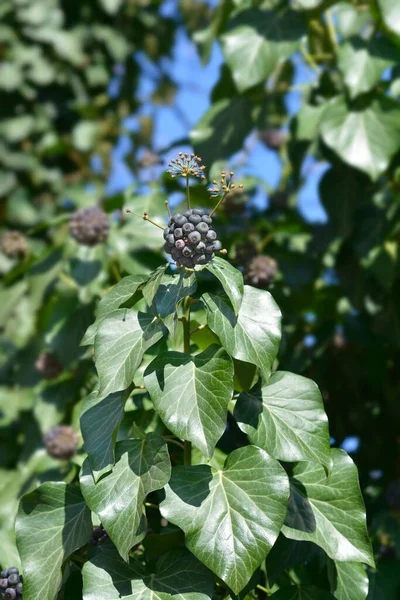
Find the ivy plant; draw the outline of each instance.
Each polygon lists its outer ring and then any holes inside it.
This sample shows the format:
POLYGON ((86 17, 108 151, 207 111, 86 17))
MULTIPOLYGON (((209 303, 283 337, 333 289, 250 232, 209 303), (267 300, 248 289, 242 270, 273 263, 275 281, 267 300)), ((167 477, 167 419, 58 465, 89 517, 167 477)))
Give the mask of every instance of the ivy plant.
POLYGON ((330 448, 328 424, 320 391, 312 379, 277 369, 277 354, 281 337, 281 313, 270 292, 244 285, 242 273, 223 258, 225 252, 213 226, 213 215, 236 186, 232 173, 224 173, 208 190, 216 205, 210 212, 191 206, 189 178, 205 179, 199 156, 181 154, 170 163, 170 175, 184 179, 188 206, 180 213, 170 214, 166 229, 144 212, 144 226, 162 228, 166 251, 172 258, 149 275, 131 275, 121 279, 99 302, 95 322, 90 326, 82 342, 93 354, 98 377, 94 391, 82 402, 81 425, 85 453, 81 455, 79 481, 72 476, 71 483, 47 481, 21 499, 15 531, 24 574, 24 600, 50 600, 83 596, 84 600, 107 600, 124 598, 201 600, 259 594, 280 598, 344 598, 365 599, 368 581, 363 565, 374 566, 357 469, 345 451, 330 448), (331 588, 319 587, 322 575, 301 583, 292 577, 282 581, 279 574, 297 564, 311 562, 317 558, 331 588), (221 442, 231 426, 243 431, 236 448, 225 451, 221 442), (92 535, 97 543, 88 545, 92 535))

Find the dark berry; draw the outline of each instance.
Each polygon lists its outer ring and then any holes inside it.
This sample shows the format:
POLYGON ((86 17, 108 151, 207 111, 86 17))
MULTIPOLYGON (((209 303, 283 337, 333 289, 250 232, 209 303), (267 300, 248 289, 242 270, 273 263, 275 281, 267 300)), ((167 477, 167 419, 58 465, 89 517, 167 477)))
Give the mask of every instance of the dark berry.
POLYGON ((19 575, 19 571, 17 567, 12 567, 8 569, 8 575, 15 574, 19 575))
POLYGON ((208 215, 203 215, 202 218, 202 222, 204 222, 210 225, 211 223, 212 225, 212 218, 208 215))
POLYGON ((222 248, 222 243, 218 240, 216 240, 213 244, 213 250, 216 252, 220 251, 222 248))
POLYGON ((192 215, 192 211, 191 209, 187 209, 187 210, 183 212, 183 215, 187 218, 188 218, 192 215))
POLYGON ((204 252, 206 247, 205 243, 201 241, 202 242, 199 242, 195 248, 195 252, 199 254, 203 254, 204 252))
POLYGON ((179 259, 179 263, 183 265, 185 265, 189 267, 193 266, 193 260, 191 257, 187 257, 183 256, 179 259))
POLYGON ((109 224, 107 215, 100 209, 96 207, 90 207, 76 212, 72 216, 69 225, 71 235, 79 244, 90 246, 94 246, 106 240, 109 232, 109 224))
POLYGON ((164 229, 163 236, 165 240, 170 232, 170 228, 168 227, 164 229))
POLYGON ((188 241, 192 244, 196 244, 200 242, 201 240, 201 235, 199 232, 195 231, 194 231, 188 234, 188 241))
POLYGON ((175 242, 174 234, 169 234, 166 239, 166 242, 169 244, 173 245, 175 242))
POLYGON ((8 582, 9 586, 15 586, 19 581, 19 575, 15 573, 13 573, 8 576, 8 582))
POLYGON ((48 379, 53 379, 57 377, 62 372, 63 368, 54 354, 50 353, 41 353, 35 363, 35 367, 37 371, 43 378, 48 379))
POLYGON ((0 246, 3 253, 8 257, 12 259, 22 258, 27 254, 28 248, 27 239, 20 232, 16 231, 7 231, 2 235, 0 246))
POLYGON ((183 232, 182 228, 175 228, 174 233, 174 237, 177 239, 179 239, 183 237, 183 232))
POLYGON ((186 222, 182 227, 183 231, 186 235, 191 232, 194 231, 195 228, 193 224, 189 222, 186 222))
POLYGON ((210 253, 214 252, 214 243, 207 243, 205 248, 205 252, 209 254, 212 254, 210 253))
POLYGON ((207 258, 205 254, 196 254, 193 258, 194 263, 197 264, 204 264, 207 262, 207 258))
POLYGON ((217 236, 216 232, 215 231, 210 229, 206 234, 206 240, 208 241, 212 241, 216 240, 217 236))
POLYGON ((179 227, 183 226, 186 222, 187 224, 187 218, 183 215, 178 213, 178 214, 174 216, 174 220, 176 225, 179 227))
POLYGON ((17 594, 17 595, 21 596, 23 591, 23 584, 24 583, 20 582, 16 585, 16 589, 15 587, 17 594))
POLYGON ((196 214, 192 214, 189 218, 189 222, 194 223, 192 224, 196 225, 200 222, 201 222, 202 217, 200 215, 196 214))
POLYGON ((5 569, 1 571, 1 577, 4 578, 8 577, 8 569, 5 569))
POLYGON ((7 588, 5 591, 4 595, 4 599, 7 600, 15 600, 17 596, 17 593, 15 589, 11 588, 7 588))
MULTIPOLYGON (((0 588, 5 589, 6 589, 8 585, 8 581, 7 576, 6 578, 0 579, 0 588)), ((2 575, 4 572, 6 571, 2 571, 2 575)))
POLYGON ((279 150, 284 140, 285 136, 279 129, 273 128, 269 128, 260 135, 261 139, 268 148, 272 150, 279 150))
POLYGON ((201 222, 196 225, 196 229, 202 234, 206 234, 207 233, 209 229, 209 225, 206 223, 201 221, 201 222))
POLYGON ((202 216, 206 213, 205 212, 204 209, 198 208, 194 208, 192 212, 195 214, 202 216))
POLYGON ((172 245, 166 242, 164 245, 164 250, 166 253, 170 253, 171 249, 175 246, 173 245, 172 245))
POLYGON ((182 255, 185 257, 191 257, 194 253, 194 248, 188 245, 184 247, 182 251, 182 255))
POLYGON ((175 243, 175 247, 181 250, 184 248, 185 248, 185 241, 182 239, 178 239, 175 243))
POLYGON ((174 260, 178 260, 182 255, 182 251, 176 248, 173 248, 171 251, 171 255, 174 260))
POLYGON ((53 457, 59 459, 69 459, 74 456, 78 445, 78 436, 70 426, 61 425, 53 427, 44 437, 44 441, 48 454, 53 457))

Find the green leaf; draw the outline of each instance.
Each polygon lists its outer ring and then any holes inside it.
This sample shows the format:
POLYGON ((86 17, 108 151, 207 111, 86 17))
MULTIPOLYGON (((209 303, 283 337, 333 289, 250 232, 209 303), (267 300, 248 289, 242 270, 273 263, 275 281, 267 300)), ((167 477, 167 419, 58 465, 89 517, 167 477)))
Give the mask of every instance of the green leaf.
POLYGON ((195 274, 189 274, 182 272, 178 274, 170 275, 164 275, 158 287, 154 300, 157 314, 162 318, 164 318, 176 311, 177 303, 185 297, 189 296, 195 292, 197 287, 197 282, 195 274))
POLYGON ((171 481, 166 487, 166 497, 160 506, 162 515, 185 531, 187 547, 208 567, 222 579, 237 594, 245 587, 256 569, 265 558, 278 536, 286 511, 289 488, 286 474, 280 464, 261 449, 251 446, 234 450, 228 457, 223 470, 214 470, 206 465, 173 468, 171 481))
POLYGON ((194 356, 177 352, 164 353, 151 362, 144 373, 144 383, 159 415, 170 431, 179 437, 191 441, 206 457, 211 458, 216 444, 225 431, 228 405, 232 397, 233 381, 233 366, 230 357, 223 349, 213 345, 203 352, 194 356))
POLYGON ((239 91, 242 92, 264 81, 274 70, 278 64, 286 59, 299 49, 301 37, 306 33, 303 16, 295 11, 273 11, 250 9, 242 12, 228 24, 228 31, 221 36, 222 50, 226 61, 232 72, 234 80, 239 91))
POLYGON ((291 4, 293 9, 298 10, 313 10, 319 7, 324 1, 325 0, 293 0, 292 4, 291 4))
POLYGON ((361 563, 349 562, 335 562, 333 568, 328 571, 331 584, 331 590, 334 597, 338 600, 365 600, 368 593, 368 577, 365 568, 361 563))
POLYGON ((329 469, 331 465, 328 420, 325 412, 321 395, 317 385, 310 379, 288 372, 279 371, 272 374, 269 385, 258 382, 251 391, 241 393, 235 405, 234 416, 240 427, 248 436, 251 442, 267 451, 273 457, 280 460, 290 462, 305 460, 317 461, 329 469))
POLYGON ((259 367, 267 380, 270 376, 272 365, 276 357, 281 336, 281 329, 280 324, 281 314, 279 308, 268 291, 254 289, 250 286, 244 286, 243 300, 237 319, 232 310, 222 298, 208 294, 202 295, 202 300, 207 310, 207 321, 210 328, 219 338, 222 345, 232 357, 245 362, 251 363, 259 367))
POLYGON ((268 555, 266 559, 266 569, 269 588, 273 586, 279 574, 284 570, 288 570, 303 564, 312 560, 315 554, 315 550, 320 551, 317 546, 309 542, 301 542, 287 539, 283 534, 280 534, 277 541, 268 555))
POLYGON ((322 117, 321 124, 321 133, 324 141, 330 147, 347 163, 367 173, 375 181, 386 169, 389 165, 391 158, 400 147, 400 108, 396 103, 392 103, 388 100, 376 100, 364 109, 356 110, 349 109, 343 97, 336 97, 327 107, 322 117))
POLYGON ((252 109, 252 105, 246 98, 238 97, 225 98, 213 104, 210 108, 192 130, 190 136, 191 142, 199 156, 207 157, 208 165, 211 167, 214 162, 226 159, 236 152, 240 151, 246 138, 253 128, 252 109))
POLYGON ((215 257, 206 267, 214 276, 218 278, 231 302, 233 308, 236 315, 238 314, 242 301, 242 297, 244 292, 243 277, 241 272, 230 264, 229 262, 219 257, 215 257))
POLYGON ((82 492, 90 509, 98 515, 107 533, 124 560, 128 561, 130 549, 144 538, 146 529, 140 525, 143 518, 143 504, 147 495, 151 492, 160 489, 169 482, 171 468, 167 444, 163 439, 153 434, 149 434, 142 439, 126 440, 116 443, 116 461, 111 473, 104 477, 95 485, 88 460, 83 463, 80 480, 82 492))
POLYGON ((123 0, 100 0, 100 3, 106 12, 111 15, 115 15, 123 4, 123 0))
POLYGON ((62 579, 61 567, 64 560, 73 552, 87 543, 92 533, 92 527, 90 512, 83 499, 79 489, 63 482, 45 483, 31 493, 22 498, 18 512, 16 525, 17 543, 24 571, 24 597, 28 600, 55 600, 62 579))
POLYGON ((132 382, 136 370, 141 363, 144 352, 162 338, 164 327, 160 320, 148 314, 125 309, 118 309, 109 315, 101 322, 95 338, 95 359, 100 383, 99 395, 104 397, 114 392, 126 389, 132 382))
POLYGON ((88 456, 89 463, 95 480, 96 481, 104 474, 110 471, 114 461, 114 447, 116 434, 124 415, 124 404, 130 393, 131 389, 129 387, 128 390, 111 394, 105 397, 99 396, 97 391, 93 391, 89 396, 84 399, 82 413, 80 419, 80 423, 82 434, 84 441, 84 448, 88 456))
POLYGON ((334 600, 334 597, 330 593, 320 589, 314 586, 291 586, 282 588, 276 593, 272 594, 271 598, 278 600, 334 600))
POLYGON ((338 64, 351 97, 353 98, 359 94, 367 92, 377 84, 385 70, 397 64, 400 59, 400 54, 396 47, 384 38, 377 38, 367 41, 361 38, 353 38, 338 47, 338 64))
POLYGON ((83 566, 83 600, 116 600, 121 597, 127 600, 182 600, 211 600, 213 591, 213 577, 209 570, 199 562, 186 550, 174 550, 162 555, 159 559, 146 568, 138 562, 132 562, 130 566, 123 562, 115 550, 108 543, 99 548, 98 554, 83 566))
POLYGON ((148 279, 146 284, 143 289, 143 296, 148 306, 151 306, 165 272, 169 264, 165 264, 160 266, 154 271, 152 273, 148 279))
POLYGON ((80 345, 90 345, 94 344, 95 336, 100 323, 106 315, 112 312, 131 299, 135 295, 138 290, 148 279, 146 275, 137 274, 125 277, 120 281, 100 300, 96 313, 96 320, 88 329, 80 345))
POLYGON ((331 453, 333 465, 328 478, 321 466, 308 462, 301 462, 294 467, 291 482, 291 495, 289 503, 288 512, 282 532, 290 539, 311 541, 320 546, 333 560, 349 562, 365 562, 374 568, 374 560, 366 528, 365 509, 359 485, 357 469, 350 457, 343 450, 333 449, 331 453))
POLYGON ((384 21, 386 26, 392 31, 398 35, 400 35, 400 6, 397 0, 378 0, 378 4, 384 21))

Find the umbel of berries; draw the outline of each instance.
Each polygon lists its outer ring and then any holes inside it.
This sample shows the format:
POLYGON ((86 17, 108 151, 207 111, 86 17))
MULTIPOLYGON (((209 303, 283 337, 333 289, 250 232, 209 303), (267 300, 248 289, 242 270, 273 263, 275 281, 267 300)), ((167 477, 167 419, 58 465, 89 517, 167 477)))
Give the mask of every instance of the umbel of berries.
POLYGON ((67 460, 71 458, 75 455, 78 444, 78 436, 70 426, 60 425, 62 426, 56 426, 49 430, 47 434, 43 437, 48 454, 54 458, 67 460))
MULTIPOLYGON (((234 173, 230 172, 228 177, 225 171, 221 171, 221 178, 219 184, 215 179, 212 186, 208 191, 212 199, 218 199, 217 204, 210 213, 201 208, 192 208, 190 204, 189 177, 204 179, 204 165, 200 166, 201 158, 193 154, 184 154, 180 152, 177 158, 170 161, 168 172, 172 178, 181 177, 186 180, 186 187, 187 209, 182 212, 171 214, 167 200, 166 203, 169 216, 168 226, 165 228, 151 220, 146 212, 142 215, 143 219, 162 229, 165 242, 164 247, 165 252, 170 255, 177 266, 192 270, 197 266, 205 265, 213 259, 216 253, 226 253, 214 229, 212 216, 223 202, 230 192, 243 188, 243 185, 236 186, 232 181, 234 173)), ((135 213, 127 208, 127 212, 135 213)))
POLYGON ((262 289, 272 284, 273 283, 278 272, 278 266, 276 261, 272 257, 264 255, 259 255, 253 258, 247 267, 245 273, 245 281, 254 287, 262 289))
POLYGON ((102 210, 97 207, 90 207, 77 211, 72 216, 69 225, 70 232, 73 238, 80 244, 92 247, 106 240, 109 232, 109 223, 107 215, 102 210))
POLYGON ((0 589, 0 596, 6 600, 14 600, 22 598, 23 586, 23 580, 22 575, 20 575, 17 567, 11 567, 2 571, 1 570, 0 589))
POLYGON ((15 259, 22 258, 26 255, 28 250, 28 246, 26 237, 17 231, 6 231, 3 235, 1 239, 0 246, 2 251, 8 258, 15 259))

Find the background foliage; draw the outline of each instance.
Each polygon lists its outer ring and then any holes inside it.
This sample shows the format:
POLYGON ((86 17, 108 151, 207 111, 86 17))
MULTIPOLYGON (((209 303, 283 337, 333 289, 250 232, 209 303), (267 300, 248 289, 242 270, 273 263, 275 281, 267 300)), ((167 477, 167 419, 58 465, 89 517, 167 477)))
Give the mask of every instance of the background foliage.
MULTIPOLYGON (((0 203, 1 232, 18 229, 27 239, 27 250, 15 258, 0 253, 0 398, 1 456, 0 564, 20 564, 15 544, 14 519, 20 497, 46 481, 75 481, 84 458, 83 449, 70 461, 59 461, 45 454, 42 437, 56 424, 71 424, 81 438, 90 427, 90 395, 96 381, 91 352, 79 343, 94 318, 98 299, 124 275, 147 274, 164 262, 158 230, 120 212, 126 203, 139 213, 146 209, 153 218, 164 219, 166 196, 179 205, 183 197, 180 185, 164 176, 158 160, 169 159, 175 146, 192 146, 208 166, 211 180, 225 165, 239 172, 246 189, 227 201, 216 226, 231 261, 243 270, 248 281, 255 275, 248 266, 257 254, 274 257, 279 271, 269 288, 284 314, 284 336, 279 355, 279 370, 312 377, 322 389, 333 446, 353 450, 367 510, 378 570, 369 569, 369 599, 395 600, 400 592, 400 533, 399 354, 400 335, 398 250, 400 217, 400 14, 396 0, 364 0, 348 2, 310 0, 220 1, 216 5, 182 0, 179 5, 141 0, 88 0, 77 3, 58 0, 5 0, 0 7, 1 90, 0 203), (155 134, 161 108, 182 111, 177 102, 180 75, 174 71, 177 44, 184 37, 206 65, 219 47, 223 58, 218 79, 212 82, 210 104, 203 114, 177 113, 187 134, 164 148, 155 134), (109 214, 111 229, 107 243, 90 248, 78 245, 67 233, 72 210, 98 204, 109 214), (318 197, 327 217, 324 222, 311 221, 298 202, 318 172, 318 197), (35 365, 43 352, 51 352, 63 367, 56 379, 43 379, 35 365), (109 183, 128 171, 132 183, 125 193, 109 183), (265 158, 265 174, 254 174, 252 163, 257 153, 265 158), (144 76, 152 79, 151 96, 142 93, 144 76), (272 186, 267 173, 272 164, 279 175, 272 186)), ((135 424, 154 430, 159 426, 146 397, 130 402, 116 438, 122 442, 135 424)), ((287 565, 291 577, 305 585, 305 592, 318 581, 318 573, 303 565, 301 558, 287 565)), ((73 563, 64 577, 60 598, 79 598, 79 573, 73 563)), ((244 442, 233 418, 217 448, 227 453, 244 442)), ((104 421, 111 436, 116 426, 109 407, 104 407, 104 421)), ((204 204, 205 192, 200 183, 192 189, 193 202, 204 204)), ((105 463, 90 466, 100 476, 105 463)), ((84 544, 83 531, 73 547, 84 544)), ((288 576, 277 573, 278 586, 288 576)))

